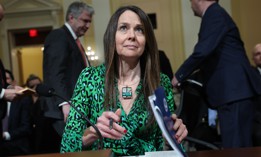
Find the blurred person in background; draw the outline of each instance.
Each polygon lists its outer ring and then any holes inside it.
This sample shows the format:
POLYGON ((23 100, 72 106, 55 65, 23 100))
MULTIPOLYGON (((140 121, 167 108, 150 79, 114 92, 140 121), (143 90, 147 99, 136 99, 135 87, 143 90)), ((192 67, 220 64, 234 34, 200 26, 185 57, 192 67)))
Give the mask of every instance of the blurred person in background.
MULTIPOLYGON (((256 101, 256 103, 254 111, 255 111, 254 118, 253 135, 253 145, 256 146, 261 146, 261 96, 259 96, 256 101)), ((261 43, 257 43, 259 44, 256 44, 252 52, 252 58, 254 62, 255 66, 254 67, 255 72, 257 73, 259 78, 261 79, 261 43)))
POLYGON ((261 94, 261 87, 260 80, 254 72, 246 55, 244 44, 241 39, 238 28, 228 13, 219 5, 218 0, 190 0, 192 9, 195 16, 201 17, 201 24, 197 44, 195 45, 193 53, 189 56, 176 72, 172 80, 173 87, 177 87, 181 82, 181 84, 196 70, 200 69, 202 76, 203 89, 209 104, 212 108, 217 109, 223 148, 252 147, 252 134, 254 106, 254 98, 261 94))
MULTIPOLYGON (((26 96, 24 96, 7 103, 6 117, 3 120, 3 141, 0 145, 0 155, 6 156, 21 155, 26 155, 31 153, 29 138, 31 134, 32 130, 30 118, 30 97, 26 96)), ((16 82, 13 75, 11 71, 7 70, 5 70, 6 76, 6 82, 11 86, 16 86, 16 82)))
MULTIPOLYGON (((60 28, 52 31, 48 35, 45 41, 44 47, 43 62, 43 83, 50 87, 54 89, 56 93, 65 99, 70 100, 77 80, 81 71, 86 67, 90 65, 89 61, 81 44, 79 38, 83 36, 88 30, 90 26, 92 21, 92 17, 94 13, 94 9, 90 6, 83 2, 76 1, 70 4, 66 13, 66 21, 64 25, 60 28)), ((54 141, 56 145, 57 152, 59 152, 61 139, 62 134, 65 126, 65 122, 69 113, 70 105, 66 102, 60 98, 56 97, 45 98, 44 116, 48 118, 57 133, 56 137, 60 140, 54 141)))

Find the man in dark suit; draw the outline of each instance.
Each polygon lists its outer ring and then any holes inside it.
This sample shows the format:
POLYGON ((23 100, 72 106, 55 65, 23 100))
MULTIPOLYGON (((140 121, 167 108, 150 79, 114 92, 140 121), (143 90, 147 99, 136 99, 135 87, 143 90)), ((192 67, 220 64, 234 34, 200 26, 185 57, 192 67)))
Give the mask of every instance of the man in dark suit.
MULTIPOLYGON (((7 111, 6 113, 8 116, 7 122, 8 124, 6 128, 4 126, 3 135, 3 141, 0 145, 0 153, 2 156, 25 155, 30 153, 29 137, 31 133, 32 130, 30 116, 30 104, 31 102, 29 97, 23 97, 9 102, 8 103, 7 111)), ((6 82, 10 85, 15 86, 16 84, 14 77, 11 71, 5 69, 6 73, 6 82)))
POLYGON ((171 83, 176 86, 186 80, 193 71, 200 69, 202 73, 203 84, 205 93, 209 104, 218 111, 218 117, 220 124, 222 142, 222 146, 225 148, 238 147, 247 147, 252 146, 252 142, 251 135, 252 131, 253 107, 254 103, 253 98, 261 93, 260 81, 254 72, 246 56, 243 42, 241 40, 239 30, 227 12, 218 4, 218 0, 191 0, 191 5, 195 15, 202 18, 198 41, 194 48, 194 52, 189 57, 181 66, 177 71, 171 83))
MULTIPOLYGON (((83 47, 78 43, 80 45, 77 45, 78 38, 84 35, 90 27, 94 10, 92 7, 82 2, 73 2, 68 8, 66 15, 66 23, 60 28, 52 31, 47 37, 45 41, 44 47, 43 66, 43 82, 55 90, 56 93, 61 96, 66 100, 70 100, 73 93, 74 87, 80 73, 85 67, 90 66, 88 59, 86 55, 83 51, 83 47)), ((70 106, 67 102, 57 97, 52 97, 50 98, 46 98, 46 102, 47 106, 45 108, 44 115, 50 119, 54 128, 61 137, 65 124, 66 119, 68 115, 70 106)))
MULTIPOLYGON (((255 107, 254 121, 253 132, 253 145, 256 146, 261 146, 261 97, 260 95, 257 99, 255 107)), ((253 59, 255 66, 254 68, 260 79, 261 79, 261 43, 257 43, 259 44, 256 44, 253 50, 253 54, 252 52, 253 58, 251 59, 253 59)))

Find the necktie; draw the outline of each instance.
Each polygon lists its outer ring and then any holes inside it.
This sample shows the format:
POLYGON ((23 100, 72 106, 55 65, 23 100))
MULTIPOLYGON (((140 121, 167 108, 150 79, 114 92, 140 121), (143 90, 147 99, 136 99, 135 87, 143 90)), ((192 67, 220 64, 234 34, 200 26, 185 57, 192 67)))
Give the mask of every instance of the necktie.
POLYGON ((85 51, 82 45, 81 44, 80 40, 77 38, 76 41, 77 45, 81 52, 83 60, 84 60, 84 63, 86 67, 89 66, 90 66, 90 64, 88 58, 85 53, 85 51))

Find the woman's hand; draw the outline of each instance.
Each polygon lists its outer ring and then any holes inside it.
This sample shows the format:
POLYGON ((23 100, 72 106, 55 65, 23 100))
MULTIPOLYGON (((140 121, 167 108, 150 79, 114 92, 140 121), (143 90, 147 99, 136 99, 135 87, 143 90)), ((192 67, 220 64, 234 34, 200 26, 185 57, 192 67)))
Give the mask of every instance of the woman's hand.
MULTIPOLYGON (((120 139, 124 136, 123 135, 127 133, 127 130, 118 124, 121 122, 121 109, 117 109, 115 113, 111 111, 107 111, 103 112, 103 113, 97 120, 97 121, 96 125, 100 132, 101 132, 102 136, 106 138, 116 139, 120 139)), ((91 127, 91 131, 94 131, 93 127, 92 129, 91 127)))
POLYGON ((175 131, 176 132, 175 137, 179 144, 180 143, 181 143, 182 140, 187 136, 188 132, 187 128, 186 127, 183 123, 181 119, 177 118, 177 115, 176 114, 172 114, 172 118, 174 122, 174 124, 173 128, 175 131))
MULTIPOLYGON (((102 113, 102 114, 97 120, 96 126, 101 133, 101 134, 104 138, 117 139, 121 139, 127 132, 127 130, 123 127, 118 124, 121 122, 121 109, 117 109, 115 113, 111 111, 106 111, 102 113)), ((98 139, 98 136, 94 128, 92 127, 90 127, 85 130, 82 140, 84 145, 88 145, 98 139)))

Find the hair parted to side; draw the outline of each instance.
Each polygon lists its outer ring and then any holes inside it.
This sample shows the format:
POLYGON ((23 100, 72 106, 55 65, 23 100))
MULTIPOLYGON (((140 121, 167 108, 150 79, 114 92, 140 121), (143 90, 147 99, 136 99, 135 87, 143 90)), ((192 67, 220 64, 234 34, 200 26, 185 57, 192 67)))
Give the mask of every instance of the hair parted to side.
POLYGON ((144 28, 144 33, 146 41, 144 52, 140 59, 141 73, 142 87, 144 96, 147 101, 144 105, 148 105, 145 107, 150 110, 149 104, 147 99, 149 95, 151 95, 158 86, 159 86, 160 82, 159 57, 157 44, 152 25, 149 18, 146 13, 136 6, 123 6, 118 9, 112 16, 107 26, 106 33, 105 31, 103 42, 104 42, 105 64, 106 68, 105 85, 105 103, 106 107, 114 107, 116 99, 116 92, 114 88, 115 82, 115 78, 118 79, 119 77, 119 58, 116 49, 115 44, 116 46, 115 39, 117 29, 119 17, 126 11, 128 10, 132 11, 138 15, 142 24, 144 28))
POLYGON ((93 15, 95 11, 94 11, 93 7, 83 2, 76 1, 76 2, 71 3, 68 8, 66 14, 66 19, 64 20, 69 21, 69 15, 71 15, 75 18, 78 18, 79 16, 84 10, 88 12, 91 16, 93 15))

